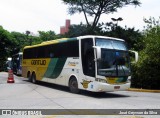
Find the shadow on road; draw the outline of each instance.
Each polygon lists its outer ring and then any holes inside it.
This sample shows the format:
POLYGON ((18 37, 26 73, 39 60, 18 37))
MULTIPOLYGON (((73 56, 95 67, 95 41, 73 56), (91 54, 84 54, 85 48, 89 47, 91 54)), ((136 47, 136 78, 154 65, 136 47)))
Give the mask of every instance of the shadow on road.
POLYGON ((89 97, 100 98, 98 99, 105 98, 116 98, 125 97, 129 97, 131 96, 125 95, 124 95, 112 92, 113 93, 109 92, 94 92, 86 91, 82 91, 81 94, 89 97))
MULTIPOLYGON (((112 92, 92 92, 83 90, 82 89, 78 95, 83 95, 89 97, 100 98, 98 99, 103 98, 115 98, 126 97, 130 97, 130 96, 122 94, 119 93, 119 95, 116 91, 116 93, 112 92)), ((43 82, 38 81, 36 84, 42 86, 54 89, 65 92, 68 92, 69 94, 70 91, 68 87, 55 84, 51 83, 43 82)), ((22 80, 28 82, 30 81, 27 80, 22 80)))

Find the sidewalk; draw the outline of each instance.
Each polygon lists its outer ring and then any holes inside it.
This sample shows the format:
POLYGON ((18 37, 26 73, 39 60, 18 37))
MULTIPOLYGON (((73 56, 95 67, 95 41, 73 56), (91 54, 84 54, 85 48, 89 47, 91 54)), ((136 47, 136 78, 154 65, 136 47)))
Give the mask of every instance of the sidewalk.
POLYGON ((147 92, 156 93, 160 93, 160 90, 155 90, 143 89, 133 88, 129 88, 128 91, 143 92, 147 92))

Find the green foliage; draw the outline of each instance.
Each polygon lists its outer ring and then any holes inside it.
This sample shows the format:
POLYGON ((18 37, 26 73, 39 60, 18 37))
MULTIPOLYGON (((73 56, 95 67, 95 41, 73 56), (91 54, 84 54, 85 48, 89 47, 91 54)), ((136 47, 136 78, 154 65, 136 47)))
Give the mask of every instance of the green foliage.
POLYGON ((11 33, 4 29, 0 25, 0 48, 1 46, 0 51, 0 71, 3 70, 4 70, 5 62, 6 62, 8 57, 10 57, 14 54, 19 53, 17 52, 23 51, 23 49, 24 47, 29 45, 31 44, 33 45, 38 44, 44 41, 52 40, 62 37, 60 36, 55 34, 55 32, 53 31, 43 32, 45 31, 39 31, 39 36, 32 36, 30 32, 31 31, 26 31, 26 33, 12 32, 11 33))
POLYGON ((69 32, 64 35, 67 37, 75 37, 85 35, 87 31, 87 26, 81 23, 80 25, 71 25, 69 29, 69 32))
POLYGON ((42 40, 39 40, 41 39, 37 36, 28 35, 31 33, 27 34, 25 34, 17 32, 11 32, 11 34, 13 38, 14 42, 16 42, 16 46, 15 44, 14 49, 12 52, 12 54, 14 54, 18 53, 18 52, 23 50, 24 47, 30 45, 31 42, 33 44, 31 45, 37 44, 42 42, 42 40))
POLYGON ((138 6, 142 3, 139 2, 139 0, 63 0, 63 2, 69 6, 68 10, 69 14, 72 14, 70 15, 77 13, 83 13, 85 17, 87 25, 92 27, 93 31, 94 29, 97 25, 100 18, 102 14, 108 14, 112 13, 117 12, 118 9, 121 8, 122 8, 128 5, 133 5, 138 6), (94 17, 93 20, 92 24, 90 24, 88 20, 88 16, 94 17))
POLYGON ((56 39, 57 36, 56 35, 54 31, 46 31, 48 32, 43 31, 39 31, 39 36, 42 41, 47 41, 56 39))
POLYGON ((25 34, 17 32, 11 32, 12 37, 13 35, 13 40, 16 42, 15 49, 13 53, 14 54, 20 52, 18 51, 22 51, 25 46, 31 45, 35 45, 41 43, 41 42, 55 39, 57 37, 58 37, 55 33, 54 31, 46 31, 48 32, 43 31, 39 31, 39 36, 33 36, 30 31, 26 31, 26 32, 25 34))
POLYGON ((97 26, 96 26, 94 31, 91 29, 93 28, 84 24, 80 23, 79 25, 71 25, 69 29, 69 31, 70 32, 66 33, 65 37, 74 37, 86 35, 101 35, 102 33, 103 32, 100 24, 97 26))
POLYGON ((18 32, 11 32, 11 34, 13 38, 13 39, 16 43, 14 47, 14 51, 13 49, 11 56, 13 54, 19 53, 18 52, 23 50, 21 50, 25 45, 29 45, 26 43, 28 43, 26 35, 18 32))
POLYGON ((105 26, 103 26, 106 31, 103 32, 103 36, 104 35, 112 37, 120 38, 125 40, 129 49, 131 49, 131 48, 135 50, 140 50, 139 45, 141 44, 137 44, 142 41, 141 38, 142 40, 142 36, 140 32, 138 31, 140 30, 135 30, 135 28, 127 28, 127 26, 124 28, 120 26, 116 26, 118 25, 111 22, 108 23, 106 23, 105 26))
POLYGON ((14 48, 15 43, 12 36, 7 30, 3 29, 2 25, 1 27, 0 25, 0 69, 1 71, 4 67, 5 62, 7 58, 10 54, 10 53, 14 48))
POLYGON ((132 82, 133 80, 132 86, 135 87, 145 88, 152 89, 160 89, 160 53, 160 25, 159 23, 160 19, 156 21, 154 18, 150 18, 148 21, 147 19, 143 20, 147 23, 147 26, 145 30, 144 31, 144 36, 143 41, 144 49, 138 54, 140 55, 139 62, 134 66, 133 70, 134 70, 133 78, 132 82))
MULTIPOLYGON (((44 41, 38 36, 30 36, 29 35, 28 40, 31 40, 32 41, 32 45, 35 45, 40 43, 44 41)), ((25 44, 25 46, 26 46, 26 45, 25 44)))
POLYGON ((39 31, 39 37, 41 41, 47 41, 56 39, 61 38, 64 36, 58 35, 53 31, 49 31, 45 32, 43 31, 39 31))

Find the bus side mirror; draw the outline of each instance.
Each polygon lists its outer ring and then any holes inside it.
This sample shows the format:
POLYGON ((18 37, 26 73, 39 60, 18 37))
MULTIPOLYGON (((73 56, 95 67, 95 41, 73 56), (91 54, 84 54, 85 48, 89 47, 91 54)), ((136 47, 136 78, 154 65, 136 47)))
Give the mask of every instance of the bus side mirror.
POLYGON ((128 51, 131 52, 133 54, 134 54, 135 61, 131 62, 133 63, 137 63, 138 61, 139 56, 138 58, 138 52, 131 50, 128 51))
POLYGON ((93 47, 96 51, 97 59, 96 57, 95 61, 101 60, 101 48, 96 46, 93 46, 93 47))

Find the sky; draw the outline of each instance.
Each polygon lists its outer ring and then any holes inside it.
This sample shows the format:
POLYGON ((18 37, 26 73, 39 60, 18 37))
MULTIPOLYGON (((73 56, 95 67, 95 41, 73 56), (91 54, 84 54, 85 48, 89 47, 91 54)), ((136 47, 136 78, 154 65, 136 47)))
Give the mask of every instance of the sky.
MULTIPOLYGON (((34 34, 37 34, 38 31, 55 31, 56 34, 60 33, 60 27, 65 25, 65 21, 66 19, 70 19, 71 20, 71 24, 80 24, 80 21, 81 22, 85 24, 86 22, 83 14, 77 14, 70 16, 67 11, 68 6, 64 4, 61 0, 0 0, 0 25, 5 29, 11 32, 14 31, 24 33, 28 30, 34 34)), ((144 21, 143 23, 143 18, 156 17, 154 18, 158 19, 160 15, 160 0, 140 0, 141 4, 142 3, 140 7, 131 6, 127 6, 120 9, 118 9, 118 12, 111 14, 106 15, 106 14, 101 16, 100 21, 105 23, 111 21, 111 18, 115 18, 122 17, 123 21, 119 22, 118 24, 123 27, 127 26, 128 27, 136 27, 134 28, 138 30, 138 29, 142 30, 145 25, 144 21)), ((92 21, 93 17, 89 17, 90 21, 92 21)))

